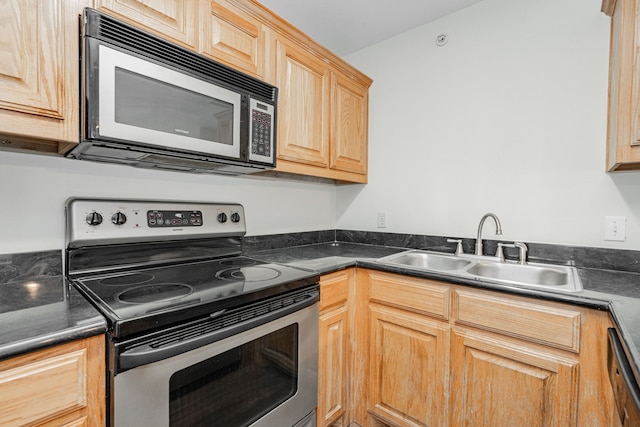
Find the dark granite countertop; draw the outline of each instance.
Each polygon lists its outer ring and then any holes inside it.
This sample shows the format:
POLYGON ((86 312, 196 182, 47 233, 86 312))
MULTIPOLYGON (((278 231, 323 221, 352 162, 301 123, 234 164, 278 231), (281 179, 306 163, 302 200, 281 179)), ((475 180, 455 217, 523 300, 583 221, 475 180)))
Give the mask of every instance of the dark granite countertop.
POLYGON ((0 360, 55 345, 104 333, 106 329, 106 321, 73 287, 69 286, 65 278, 61 274, 59 266, 60 251, 53 251, 43 258, 42 253, 19 254, 0 257, 0 360))
POLYGON ((456 278, 449 275, 419 271, 375 262, 380 258, 407 250, 407 248, 392 247, 355 243, 329 242, 267 250, 251 251, 247 254, 263 261, 286 264, 295 267, 313 270, 321 274, 325 274, 354 266, 358 266, 419 277, 436 279, 466 285, 538 298, 574 304, 610 312, 623 339, 628 356, 634 364, 636 378, 640 380, 640 273, 587 268, 577 268, 584 290, 572 293, 509 287, 489 282, 456 278))

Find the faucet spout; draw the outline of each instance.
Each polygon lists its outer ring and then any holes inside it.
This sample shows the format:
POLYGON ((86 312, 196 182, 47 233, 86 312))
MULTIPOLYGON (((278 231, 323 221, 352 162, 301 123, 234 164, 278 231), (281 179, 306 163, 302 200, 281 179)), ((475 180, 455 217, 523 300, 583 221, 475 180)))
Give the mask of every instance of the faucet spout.
POLYGON ((482 218, 479 224, 477 234, 477 238, 475 248, 475 255, 483 255, 482 232, 485 220, 490 217, 494 220, 496 226, 496 230, 495 235, 502 235, 502 231, 501 224, 499 218, 495 214, 491 213, 486 213, 482 218))

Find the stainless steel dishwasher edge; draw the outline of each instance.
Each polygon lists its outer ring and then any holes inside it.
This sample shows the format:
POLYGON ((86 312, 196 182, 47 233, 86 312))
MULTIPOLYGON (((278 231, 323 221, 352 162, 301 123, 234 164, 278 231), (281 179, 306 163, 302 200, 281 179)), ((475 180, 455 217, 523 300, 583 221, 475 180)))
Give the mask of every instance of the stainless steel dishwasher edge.
POLYGON ((617 408, 623 427, 636 427, 640 426, 640 390, 631 370, 631 367, 625 354, 617 332, 614 328, 609 328, 608 333, 609 345, 607 363, 608 361, 609 378, 612 385, 617 408))

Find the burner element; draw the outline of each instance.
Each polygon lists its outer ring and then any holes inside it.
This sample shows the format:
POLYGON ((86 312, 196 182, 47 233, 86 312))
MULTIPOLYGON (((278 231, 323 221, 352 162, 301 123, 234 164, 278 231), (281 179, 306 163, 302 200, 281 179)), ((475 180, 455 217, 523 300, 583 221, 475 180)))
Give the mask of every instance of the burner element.
POLYGON ((103 285, 110 286, 120 286, 127 285, 129 286, 141 284, 151 281, 155 277, 151 274, 143 273, 137 273, 133 274, 110 277, 100 280, 99 283, 103 285))
POLYGON ((280 276, 280 272, 272 268, 260 266, 249 267, 234 268, 221 271, 216 274, 216 277, 226 280, 242 280, 246 282, 254 282, 270 280, 274 279, 280 276))
POLYGON ((135 304, 163 302, 168 300, 177 299, 188 295, 193 292, 193 288, 189 285, 176 283, 162 283, 160 284, 147 285, 129 289, 117 295, 116 297, 120 302, 135 304))

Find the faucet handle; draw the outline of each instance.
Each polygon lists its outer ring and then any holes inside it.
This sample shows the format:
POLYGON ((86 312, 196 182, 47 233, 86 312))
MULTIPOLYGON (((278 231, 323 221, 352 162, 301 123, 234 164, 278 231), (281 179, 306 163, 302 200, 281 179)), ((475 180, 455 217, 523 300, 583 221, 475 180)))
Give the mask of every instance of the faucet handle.
POLYGON ((504 252, 503 251, 503 247, 517 248, 515 244, 498 243, 497 246, 497 250, 495 255, 499 260, 501 262, 505 262, 504 252))
POLYGON ((452 239, 448 238, 447 241, 448 242, 453 243, 457 243, 455 254, 456 256, 464 254, 464 252, 462 246, 462 239, 452 239))
POLYGON ((527 245, 523 242, 514 242, 514 246, 518 248, 519 250, 519 264, 527 264, 527 260, 526 262, 528 248, 527 245))

